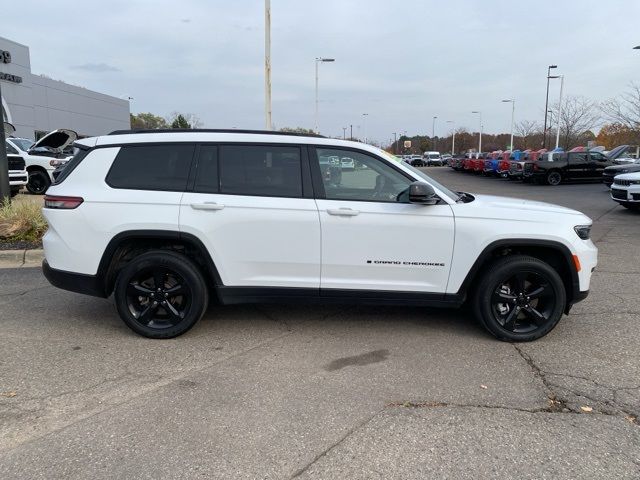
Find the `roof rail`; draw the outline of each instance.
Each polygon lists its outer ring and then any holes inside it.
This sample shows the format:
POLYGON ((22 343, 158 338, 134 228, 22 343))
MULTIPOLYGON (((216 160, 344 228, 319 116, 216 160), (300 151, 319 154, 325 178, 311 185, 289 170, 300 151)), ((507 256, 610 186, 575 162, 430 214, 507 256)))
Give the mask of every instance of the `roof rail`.
POLYGON ((288 132, 265 130, 226 129, 133 129, 129 130, 114 130, 107 135, 147 134, 145 133, 225 133, 248 134, 273 135, 294 136, 307 137, 326 138, 324 135, 294 132, 288 132))

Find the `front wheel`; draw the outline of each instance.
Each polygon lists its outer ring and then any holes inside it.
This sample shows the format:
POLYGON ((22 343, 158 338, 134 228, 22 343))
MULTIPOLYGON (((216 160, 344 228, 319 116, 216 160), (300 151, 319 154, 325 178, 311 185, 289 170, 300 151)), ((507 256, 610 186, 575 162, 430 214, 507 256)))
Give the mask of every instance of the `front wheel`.
POLYGON ((536 258, 522 255, 514 255, 495 261, 482 278, 474 298, 474 311, 481 324, 498 339, 506 341, 531 341, 542 337, 551 331, 557 324, 562 316, 566 303, 566 293, 564 285, 558 273, 548 264, 536 258))
POLYGON ((28 182, 26 186, 27 189, 31 194, 40 195, 44 194, 50 185, 51 183, 50 179, 48 175, 45 171, 40 170, 36 170, 29 173, 28 178, 28 182))
POLYGON ((186 332, 202 317, 208 305, 208 291, 202 275, 196 265, 188 258, 175 252, 158 250, 142 254, 130 261, 118 274, 114 291, 115 303, 120 316, 127 326, 140 335, 153 339, 173 338, 186 332))
POLYGON ((547 174, 546 179, 547 184, 552 186, 556 186, 560 184, 562 180, 562 177, 559 171, 552 171, 547 174))

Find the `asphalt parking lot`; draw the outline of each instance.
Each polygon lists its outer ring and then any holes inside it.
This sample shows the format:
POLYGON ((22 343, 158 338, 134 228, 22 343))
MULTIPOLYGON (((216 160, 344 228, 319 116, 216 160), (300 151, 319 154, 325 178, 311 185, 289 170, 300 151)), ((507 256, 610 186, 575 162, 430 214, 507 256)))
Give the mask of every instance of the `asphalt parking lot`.
POLYGON ((534 343, 514 345, 493 340, 463 311, 341 306, 247 305, 212 308, 192 331, 176 340, 154 341, 134 335, 119 319, 111 301, 78 295, 51 288, 37 268, 0 269, 0 470, 3 478, 468 478, 639 478, 640 470, 640 340, 637 295, 640 270, 640 216, 615 204, 602 184, 537 186, 475 176, 435 167, 424 170, 453 189, 542 200, 581 210, 594 219, 593 238, 600 250, 598 270, 594 273, 590 297, 572 310, 548 336, 534 343))

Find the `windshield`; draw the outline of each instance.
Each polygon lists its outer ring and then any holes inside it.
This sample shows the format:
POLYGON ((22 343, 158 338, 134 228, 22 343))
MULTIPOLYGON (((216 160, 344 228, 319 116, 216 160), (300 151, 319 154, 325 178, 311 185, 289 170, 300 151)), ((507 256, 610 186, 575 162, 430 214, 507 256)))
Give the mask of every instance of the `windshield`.
POLYGON ((429 158, 434 159, 436 159, 440 157, 439 154, 429 154, 429 158))
POLYGON ((11 142, 17 147, 21 150, 25 152, 29 150, 34 143, 33 141, 27 139, 21 138, 10 138, 11 142))
MULTIPOLYGON (((408 164, 405 163, 402 165, 410 170, 426 182, 440 190, 444 194, 449 197, 449 199, 456 202, 459 196, 420 170, 408 164)), ((392 161, 397 162, 396 157, 390 154, 383 150, 377 149, 380 156, 388 160, 392 161)))

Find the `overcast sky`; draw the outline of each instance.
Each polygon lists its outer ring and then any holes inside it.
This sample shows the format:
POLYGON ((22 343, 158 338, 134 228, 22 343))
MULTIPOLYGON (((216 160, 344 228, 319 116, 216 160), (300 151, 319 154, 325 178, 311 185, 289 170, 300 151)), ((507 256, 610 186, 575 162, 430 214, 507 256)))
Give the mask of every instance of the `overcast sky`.
MULTIPOLYGON (((640 0, 579 1, 513 0, 406 0, 272 0, 272 73, 273 121, 276 127, 314 127, 314 57, 334 57, 337 62, 320 65, 320 131, 326 135, 342 135, 342 127, 354 124, 354 134, 364 134, 362 113, 368 113, 368 137, 385 143, 397 132, 431 134, 433 116, 438 116, 435 134, 444 135, 452 128, 447 119, 477 132, 479 119, 471 111, 482 110, 485 132, 509 132, 510 105, 500 102, 505 98, 516 98, 516 119, 543 120, 547 65, 558 64, 557 72, 565 75, 565 93, 602 100, 619 94, 640 75, 640 52, 631 48, 640 44, 637 22, 640 17, 640 0)), ((132 96, 131 109, 134 113, 148 111, 165 116, 176 110, 194 113, 210 128, 264 128, 264 0, 202 0, 158 1, 114 0, 97 2, 21 0, 19 15, 3 16, 2 36, 30 46, 32 71, 115 96, 132 96)), ((558 99, 559 81, 552 82, 551 100, 558 99)))

